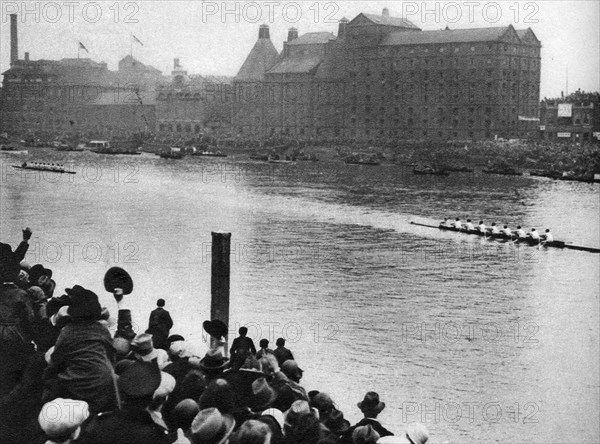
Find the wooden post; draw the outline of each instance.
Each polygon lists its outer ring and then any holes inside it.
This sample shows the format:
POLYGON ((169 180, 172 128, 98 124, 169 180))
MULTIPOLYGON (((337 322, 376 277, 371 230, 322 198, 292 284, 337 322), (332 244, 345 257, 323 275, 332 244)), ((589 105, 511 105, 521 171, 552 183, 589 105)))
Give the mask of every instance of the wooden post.
MULTIPOLYGON (((211 275, 211 320, 217 319, 223 322, 229 327, 229 308, 230 286, 230 253, 231 233, 216 232, 212 232, 212 252, 211 275)), ((228 349, 227 338, 225 338, 225 354, 228 354, 228 349)), ((215 347, 214 340, 211 338, 211 348, 215 347)))

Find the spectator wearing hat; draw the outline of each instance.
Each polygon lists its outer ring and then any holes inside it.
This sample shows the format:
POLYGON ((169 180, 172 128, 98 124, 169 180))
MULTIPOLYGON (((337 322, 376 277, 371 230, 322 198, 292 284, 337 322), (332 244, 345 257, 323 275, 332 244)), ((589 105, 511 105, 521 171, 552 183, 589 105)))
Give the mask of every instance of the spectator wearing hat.
POLYGON ((312 410, 307 401, 301 400, 294 402, 285 415, 284 432, 286 439, 289 444, 313 444, 323 439, 331 438, 335 443, 336 440, 325 426, 319 422, 312 410))
POLYGON ((248 331, 247 327, 243 326, 238 329, 239 335, 233 342, 230 351, 231 361, 231 365, 233 369, 238 369, 241 367, 248 356, 256 354, 256 349, 254 344, 251 338, 247 337, 247 333, 248 331))
POLYGON ((45 444, 68 444, 79 437, 82 423, 89 417, 89 406, 85 401, 81 401, 69 399, 58 398, 43 405, 38 417, 38 423, 48 439, 45 444))
POLYGON ((352 436, 353 444, 376 444, 380 438, 380 436, 373 428, 370 424, 363 426, 357 427, 353 432, 352 436))
POLYGON ((280 366, 287 360, 294 360, 293 354, 290 350, 285 347, 285 339, 280 337, 276 341, 276 348, 273 352, 280 366))
POLYGON ((209 349, 203 358, 199 361, 198 365, 200 369, 206 376, 207 380, 211 381, 221 377, 225 368, 226 368, 230 361, 224 356, 222 347, 215 349, 209 349))
POLYGON ((374 431, 378 433, 382 437, 394 435, 393 433, 383 427, 377 419, 377 417, 385 407, 385 403, 380 401, 378 393, 370 391, 366 393, 363 400, 356 404, 363 414, 364 418, 356 424, 348 429, 341 439, 343 443, 353 444, 353 434, 355 429, 362 426, 371 425, 374 431))
POLYGON ((148 333, 141 333, 134 337, 131 343, 131 348, 133 352, 135 359, 141 360, 146 362, 155 361, 161 370, 165 368, 170 363, 168 353, 164 350, 155 348, 153 344, 153 336, 148 333))
POLYGON ((339 438, 349 429, 350 423, 344 419, 343 413, 339 410, 337 408, 331 397, 326 393, 318 392, 311 398, 310 403, 311 407, 316 408, 319 414, 319 420, 333 433, 339 438))
POLYGON ((294 382, 299 383, 303 375, 303 371, 294 360, 286 360, 281 366, 281 370, 290 380, 294 382))
POLYGON ((269 349, 268 347, 269 343, 268 339, 262 338, 259 342, 259 346, 260 348, 256 355, 257 358, 260 359, 265 355, 269 354, 273 355, 273 350, 269 349))
POLYGON ((237 444, 271 444, 272 435, 273 435, 271 428, 263 422, 256 420, 246 420, 240 427, 231 441, 237 444))
POLYGON ((171 443, 166 426, 157 416, 152 414, 149 410, 156 391, 161 385, 161 373, 156 363, 137 361, 130 365, 118 378, 118 386, 123 404, 121 409, 100 413, 92 417, 84 426, 80 437, 77 442, 83 444, 131 444, 135 443, 162 444, 171 443))
POLYGON ((236 423, 235 419, 229 414, 220 412, 217 408, 211 407, 202 410, 197 414, 192 423, 189 432, 186 436, 193 444, 225 444, 229 442, 229 438, 233 431, 236 423))
POLYGON ((284 414, 279 410, 274 408, 270 408, 262 412, 262 414, 257 420, 266 424, 271 430, 271 444, 282 444, 286 442, 283 433, 284 426, 285 420, 284 414))
POLYGON ((173 326, 173 321, 168 311, 164 308, 165 304, 165 300, 161 298, 157 300, 157 308, 151 312, 149 319, 148 328, 146 332, 152 334, 153 337, 154 347, 159 349, 168 350, 169 348, 169 344, 168 339, 170 330, 173 326))
POLYGON ((45 373, 45 378, 50 386, 50 399, 57 397, 81 400, 88 402, 91 414, 103 411, 110 410, 117 407, 117 399, 115 391, 113 365, 115 357, 115 351, 110 333, 99 321, 101 317, 101 308, 96 294, 78 285, 66 290, 71 299, 67 311, 71 321, 62 328, 53 351, 50 357, 49 365, 45 373))

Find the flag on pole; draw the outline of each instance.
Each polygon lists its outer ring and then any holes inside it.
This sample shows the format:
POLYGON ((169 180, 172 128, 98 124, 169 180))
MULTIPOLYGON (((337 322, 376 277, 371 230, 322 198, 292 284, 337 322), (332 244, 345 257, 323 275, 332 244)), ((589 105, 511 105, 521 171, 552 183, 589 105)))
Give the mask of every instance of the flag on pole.
POLYGON ((142 42, 134 35, 132 34, 133 41, 140 44, 142 46, 144 46, 142 42))
POLYGON ((88 49, 82 44, 84 43, 79 42, 79 48, 84 50, 89 53, 88 49))

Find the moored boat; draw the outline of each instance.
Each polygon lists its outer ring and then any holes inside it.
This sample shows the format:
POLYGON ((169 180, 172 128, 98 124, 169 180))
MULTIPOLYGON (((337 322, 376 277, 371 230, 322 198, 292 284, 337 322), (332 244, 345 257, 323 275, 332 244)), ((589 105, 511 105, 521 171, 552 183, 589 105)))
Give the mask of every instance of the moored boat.
POLYGON ((427 167, 423 168, 413 168, 413 174, 418 175, 430 175, 443 176, 447 176, 450 174, 448 171, 440 169, 436 169, 431 167, 427 167))
POLYGON ((184 153, 182 149, 178 147, 170 147, 169 149, 162 152, 158 154, 160 158, 171 159, 181 159, 184 157, 184 153))
POLYGON ((197 156, 210 157, 227 157, 227 154, 223 153, 220 151, 212 152, 214 151, 199 151, 201 152, 196 152, 191 155, 197 156))

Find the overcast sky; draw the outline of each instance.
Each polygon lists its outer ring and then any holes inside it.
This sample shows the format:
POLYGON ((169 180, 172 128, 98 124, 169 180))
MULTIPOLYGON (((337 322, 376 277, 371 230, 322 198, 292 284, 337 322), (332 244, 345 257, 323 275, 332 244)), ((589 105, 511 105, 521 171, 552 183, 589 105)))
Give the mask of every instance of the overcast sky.
POLYGON ((481 27, 513 25, 517 30, 531 27, 542 43, 542 75, 541 96, 557 96, 565 88, 567 66, 569 74, 569 90, 599 91, 600 87, 600 2, 596 0, 584 1, 461 1, 451 2, 371 1, 367 2, 265 1, 247 2, 197 1, 101 1, 97 2, 58 0, 54 2, 37 1, 0 1, 1 18, 0 68, 2 72, 9 68, 10 39, 9 12, 19 13, 19 57, 23 58, 26 50, 32 59, 59 59, 65 57, 77 57, 78 41, 82 42, 89 51, 89 56, 83 49, 79 55, 108 63, 110 69, 116 69, 118 60, 131 52, 131 33, 144 44, 133 44, 133 55, 142 62, 154 66, 168 75, 172 67, 173 58, 178 57, 190 74, 210 74, 235 75, 257 38, 259 25, 265 23, 270 26, 272 39, 277 49, 281 50, 289 27, 296 26, 300 32, 330 31, 337 34, 337 23, 343 16, 351 20, 360 12, 380 14, 385 6, 392 16, 403 16, 424 30, 481 27))

